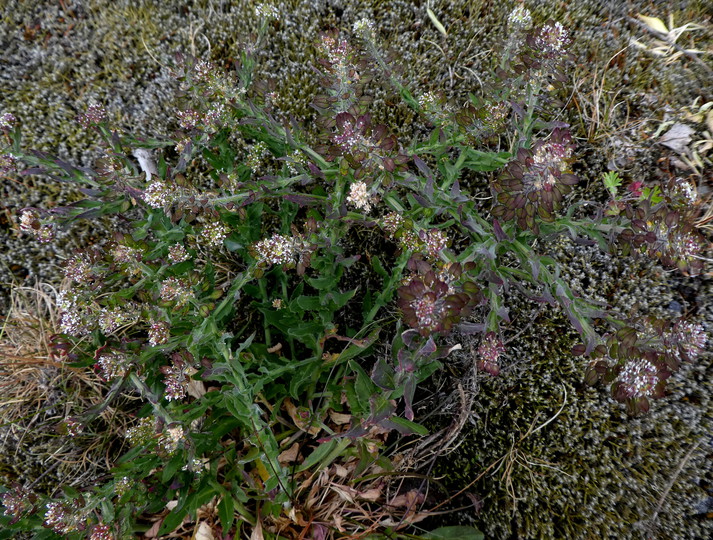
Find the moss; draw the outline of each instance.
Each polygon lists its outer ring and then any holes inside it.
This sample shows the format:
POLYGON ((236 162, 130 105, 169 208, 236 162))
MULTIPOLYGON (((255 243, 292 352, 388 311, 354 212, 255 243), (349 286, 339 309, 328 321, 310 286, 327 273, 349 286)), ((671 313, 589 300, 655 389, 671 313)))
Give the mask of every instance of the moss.
MULTIPOLYGON (((464 349, 451 360, 454 371, 464 374, 459 382, 473 394, 472 418, 459 439, 457 450, 438 461, 432 473, 454 494, 485 473, 468 491, 483 503, 481 512, 463 511, 456 518, 463 523, 475 522, 490 538, 642 538, 668 484, 675 479, 658 517, 656 532, 663 538, 702 538, 710 536, 713 524, 693 517, 706 499, 705 480, 712 473, 706 463, 713 453, 709 440, 713 421, 711 396, 713 367, 710 355, 684 367, 670 380, 667 397, 653 403, 650 414, 632 418, 609 396, 606 388, 588 388, 582 383, 586 361, 571 355, 571 348, 579 339, 561 313, 548 308, 535 317, 538 308, 513 298, 507 302, 516 318, 513 334, 534 319, 532 326, 507 346, 508 350, 499 378, 481 374, 473 379, 471 372, 478 344, 466 336, 454 338, 464 349), (701 443, 676 477, 676 472, 691 447, 701 443), (527 436, 557 414, 561 406, 563 411, 547 425, 527 436)), ((697 291, 686 300, 667 280, 667 276, 645 260, 625 261, 600 254, 596 250, 563 242, 550 246, 556 258, 564 262, 563 277, 573 290, 616 307, 623 314, 635 309, 640 313, 675 317, 679 301, 698 320, 711 327, 713 310, 691 300, 691 296, 706 299, 712 293, 710 284, 695 282, 697 291)), ((432 428, 452 423, 452 413, 443 416, 432 428)), ((439 402, 437 396, 424 407, 433 411, 439 402)), ((456 383, 443 380, 439 384, 450 388, 456 383)))

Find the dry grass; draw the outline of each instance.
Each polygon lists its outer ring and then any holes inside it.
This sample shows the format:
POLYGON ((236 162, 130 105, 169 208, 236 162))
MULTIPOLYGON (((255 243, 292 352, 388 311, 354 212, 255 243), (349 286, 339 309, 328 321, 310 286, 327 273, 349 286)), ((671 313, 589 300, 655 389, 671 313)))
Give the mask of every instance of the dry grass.
POLYGON ((84 431, 88 434, 73 439, 59 434, 56 427, 68 416, 78 416, 91 407, 101 402, 106 391, 104 384, 89 370, 70 367, 52 358, 50 352, 51 336, 57 332, 58 316, 55 306, 56 290, 48 284, 39 284, 33 287, 15 287, 12 291, 10 308, 0 327, 0 445, 0 480, 7 482, 17 481, 31 484, 39 490, 51 491, 58 481, 75 486, 87 485, 110 468, 118 449, 114 447, 118 432, 123 434, 128 418, 127 414, 113 407, 107 407, 84 431))

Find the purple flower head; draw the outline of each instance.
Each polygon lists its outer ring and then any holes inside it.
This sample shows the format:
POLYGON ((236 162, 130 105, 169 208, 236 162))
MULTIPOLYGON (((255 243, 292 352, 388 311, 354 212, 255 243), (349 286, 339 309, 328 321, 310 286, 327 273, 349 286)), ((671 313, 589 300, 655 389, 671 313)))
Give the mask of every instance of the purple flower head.
POLYGON ((425 337, 434 332, 447 334, 462 317, 467 316, 480 299, 480 290, 471 280, 459 283, 464 268, 458 263, 449 263, 440 270, 434 270, 429 263, 414 257, 409 262, 408 267, 413 273, 408 279, 408 283, 399 288, 397 305, 401 310, 405 322, 425 337))
POLYGON ((492 185, 496 195, 496 203, 492 210, 493 216, 506 220, 515 219, 522 229, 528 229, 538 233, 537 219, 548 222, 553 221, 555 212, 560 208, 564 196, 570 192, 579 179, 568 171, 573 149, 569 132, 556 127, 548 141, 539 141, 530 149, 520 149, 515 159, 508 166, 505 171, 492 185))
POLYGON ((505 348, 500 338, 495 333, 491 331, 484 336, 478 349, 479 358, 477 364, 478 368, 494 376, 498 375, 500 371, 499 358, 505 352, 505 348))

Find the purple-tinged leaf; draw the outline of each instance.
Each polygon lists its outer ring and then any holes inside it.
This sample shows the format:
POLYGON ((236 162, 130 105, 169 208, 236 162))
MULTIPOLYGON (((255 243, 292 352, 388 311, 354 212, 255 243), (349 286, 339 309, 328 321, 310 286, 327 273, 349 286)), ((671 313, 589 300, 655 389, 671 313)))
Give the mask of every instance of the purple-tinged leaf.
POLYGON ((413 421, 414 417, 414 413, 412 407, 416 384, 414 374, 406 379, 404 386, 404 395, 403 395, 405 407, 404 415, 409 421, 413 421))
POLYGON ((433 338, 429 336, 427 342, 419 349, 417 353, 417 357, 427 357, 436 352, 437 351, 437 347, 433 338))
POLYGON ((467 322, 456 325, 456 330, 465 335, 470 335, 485 332, 486 325, 482 323, 472 323, 467 322))
POLYGON ((314 198, 306 195, 296 194, 288 194, 283 196, 284 200, 286 200, 297 204, 301 207, 314 205, 318 203, 314 198))
POLYGON ((422 206, 425 208, 430 208, 430 204, 425 198, 420 195, 414 192, 413 196, 416 201, 422 206))
POLYGON ((494 218, 493 223, 493 228, 495 236, 498 242, 506 241, 510 241, 510 239, 506 233, 503 230, 498 220, 494 218))
POLYGON ((413 329, 408 329, 401 334, 401 338, 404 343, 407 347, 412 347, 419 335, 417 331, 413 329))

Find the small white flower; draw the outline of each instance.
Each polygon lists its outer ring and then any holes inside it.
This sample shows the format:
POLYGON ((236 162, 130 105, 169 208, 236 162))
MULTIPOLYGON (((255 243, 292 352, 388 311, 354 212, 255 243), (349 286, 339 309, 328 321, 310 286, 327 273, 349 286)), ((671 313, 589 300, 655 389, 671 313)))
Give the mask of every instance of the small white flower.
POLYGON ((367 187, 365 183, 361 181, 357 181, 350 186, 350 192, 347 198, 347 201, 356 207, 363 210, 368 213, 372 207, 372 203, 368 193, 367 187))
POLYGON ((159 180, 156 180, 150 184, 144 193, 144 201, 150 206, 154 208, 162 208, 173 202, 173 190, 165 183, 159 180))
POLYGON ((294 240, 285 236, 274 234, 271 238, 263 240, 253 245, 259 260, 272 264, 294 263, 296 247, 294 240))
POLYGON ((255 16, 268 19, 277 19, 279 16, 279 12, 276 7, 266 3, 258 3, 255 8, 255 16))

